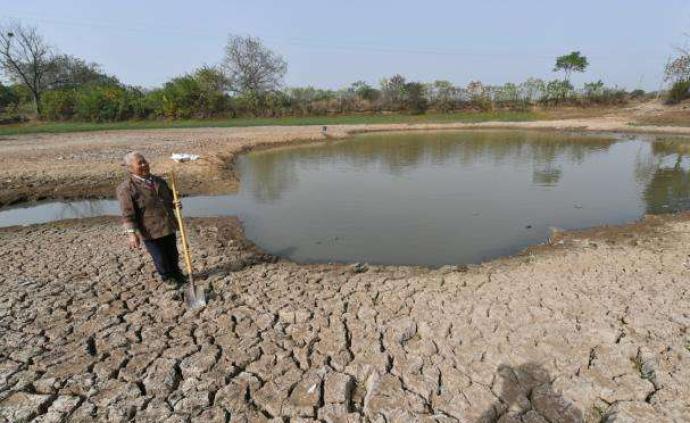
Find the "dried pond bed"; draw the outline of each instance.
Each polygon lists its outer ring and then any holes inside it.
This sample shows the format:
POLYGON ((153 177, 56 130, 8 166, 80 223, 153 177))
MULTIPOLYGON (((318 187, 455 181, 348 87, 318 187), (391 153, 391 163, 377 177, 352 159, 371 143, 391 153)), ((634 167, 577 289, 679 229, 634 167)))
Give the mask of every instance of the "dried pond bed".
POLYGON ((504 422, 573 421, 690 421, 690 295, 688 291, 690 226, 687 216, 652 218, 634 228, 621 227, 555 235, 552 247, 539 247, 519 257, 498 260, 468 269, 324 265, 299 265, 267 257, 243 240, 236 219, 195 219, 191 238, 197 268, 206 270, 204 283, 212 293, 209 306, 197 313, 184 310, 179 291, 155 281, 150 260, 126 248, 115 219, 103 218, 0 229, 0 326, 0 421, 41 421, 279 421, 290 416, 293 421, 497 421, 504 422))

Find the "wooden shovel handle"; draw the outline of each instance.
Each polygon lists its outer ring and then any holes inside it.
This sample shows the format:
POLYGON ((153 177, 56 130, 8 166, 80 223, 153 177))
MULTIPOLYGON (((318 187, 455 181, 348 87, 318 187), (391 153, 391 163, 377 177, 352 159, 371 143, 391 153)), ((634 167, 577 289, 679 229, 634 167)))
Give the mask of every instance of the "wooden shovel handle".
POLYGON ((192 267, 191 258, 184 225, 183 221, 182 212, 179 206, 179 200, 177 192, 176 185, 175 174, 171 170, 171 186, 173 194, 174 203, 175 207, 175 213, 182 241, 183 250, 185 262, 190 281, 192 280, 192 267))

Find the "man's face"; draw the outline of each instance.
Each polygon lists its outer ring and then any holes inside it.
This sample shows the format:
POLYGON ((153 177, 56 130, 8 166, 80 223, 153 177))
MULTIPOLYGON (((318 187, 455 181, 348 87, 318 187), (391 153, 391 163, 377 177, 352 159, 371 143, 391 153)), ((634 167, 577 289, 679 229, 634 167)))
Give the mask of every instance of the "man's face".
POLYGON ((134 157, 134 158, 130 165, 129 169, 131 173, 138 176, 145 177, 149 176, 150 172, 149 165, 147 161, 143 156, 138 155, 134 157))

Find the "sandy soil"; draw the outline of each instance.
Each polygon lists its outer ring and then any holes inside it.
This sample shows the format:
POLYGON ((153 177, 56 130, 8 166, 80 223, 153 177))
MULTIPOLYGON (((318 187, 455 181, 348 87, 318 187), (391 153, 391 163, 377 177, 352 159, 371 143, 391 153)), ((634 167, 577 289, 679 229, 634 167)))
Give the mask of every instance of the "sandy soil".
MULTIPOLYGON (((215 194, 232 192, 237 189, 238 179, 233 166, 235 156, 251 149, 264 148, 282 144, 324 140, 320 126, 300 126, 274 127, 183 129, 96 132, 65 134, 42 134, 0 137, 0 206, 35 200, 52 199, 102 198, 114 196, 114 188, 125 174, 120 165, 122 156, 133 148, 142 151, 152 162, 153 169, 161 175, 173 169, 180 174, 182 189, 186 194, 215 194), (168 158, 174 151, 201 154, 202 160, 176 165, 168 158)), ((514 123, 490 122, 471 124, 430 124, 338 125, 328 127, 329 138, 340 138, 359 132, 405 130, 507 128, 662 133, 690 135, 690 127, 629 125, 644 118, 670 112, 665 106, 652 102, 628 108, 608 110, 603 116, 514 123)))
POLYGON ((690 422, 690 254, 690 216, 652 217, 637 226, 555 234, 551 246, 536 247, 523 255, 467 268, 450 267, 434 270, 410 267, 299 265, 266 257, 244 240, 234 219, 195 219, 190 236, 201 283, 209 292, 209 306, 197 312, 184 309, 179 290, 156 281, 150 259, 141 252, 128 250, 114 218, 98 218, 0 230, 0 398, 0 421, 33 421, 242 422, 266 421, 379 422, 690 422))

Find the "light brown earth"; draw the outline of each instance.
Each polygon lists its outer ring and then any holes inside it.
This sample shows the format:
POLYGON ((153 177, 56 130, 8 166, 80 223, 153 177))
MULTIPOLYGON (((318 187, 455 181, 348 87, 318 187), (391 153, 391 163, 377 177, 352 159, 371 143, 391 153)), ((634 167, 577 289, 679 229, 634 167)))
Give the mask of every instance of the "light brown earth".
POLYGON ((0 421, 75 422, 105 421, 188 422, 320 421, 325 422, 690 422, 690 216, 651 218, 633 228, 622 227, 555 235, 550 247, 540 247, 519 256, 467 268, 450 267, 434 270, 410 267, 299 265, 266 257, 244 241, 233 219, 193 219, 191 241, 201 284, 209 291, 209 306, 197 312, 184 309, 180 291, 156 281, 149 257, 127 248, 114 218, 99 218, 0 230, 0 406, 0 421))
MULTIPOLYGON (((690 422, 690 215, 651 217, 637 225, 555 234, 548 246, 537 246, 519 256, 468 267, 425 268, 392 266, 300 265, 268 257, 244 240, 236 219, 192 219, 191 242, 199 281, 209 292, 209 305, 198 312, 184 309, 180 290, 156 281, 150 259, 141 251, 128 250, 115 219, 100 218, 0 229, 0 422, 38 421, 241 422, 267 421, 378 422, 690 422)), ((182 165, 189 192, 214 192, 234 187, 217 183, 232 172, 232 156, 255 146, 322 137, 316 127, 290 127, 122 132, 23 137, 0 141, 3 202, 40 195, 48 198, 108 195, 119 176, 113 167, 125 151, 135 146, 154 159, 154 170, 166 169, 170 152, 201 152, 209 161, 182 165), (46 183, 46 189, 26 184, 46 183)), ((627 125, 636 110, 623 116, 527 123, 517 127, 690 133, 690 128, 634 127, 627 125)), ((406 129, 407 125, 328 128, 336 137, 357 130, 406 129)), ((432 125, 436 127, 503 127, 507 124, 432 125)))

